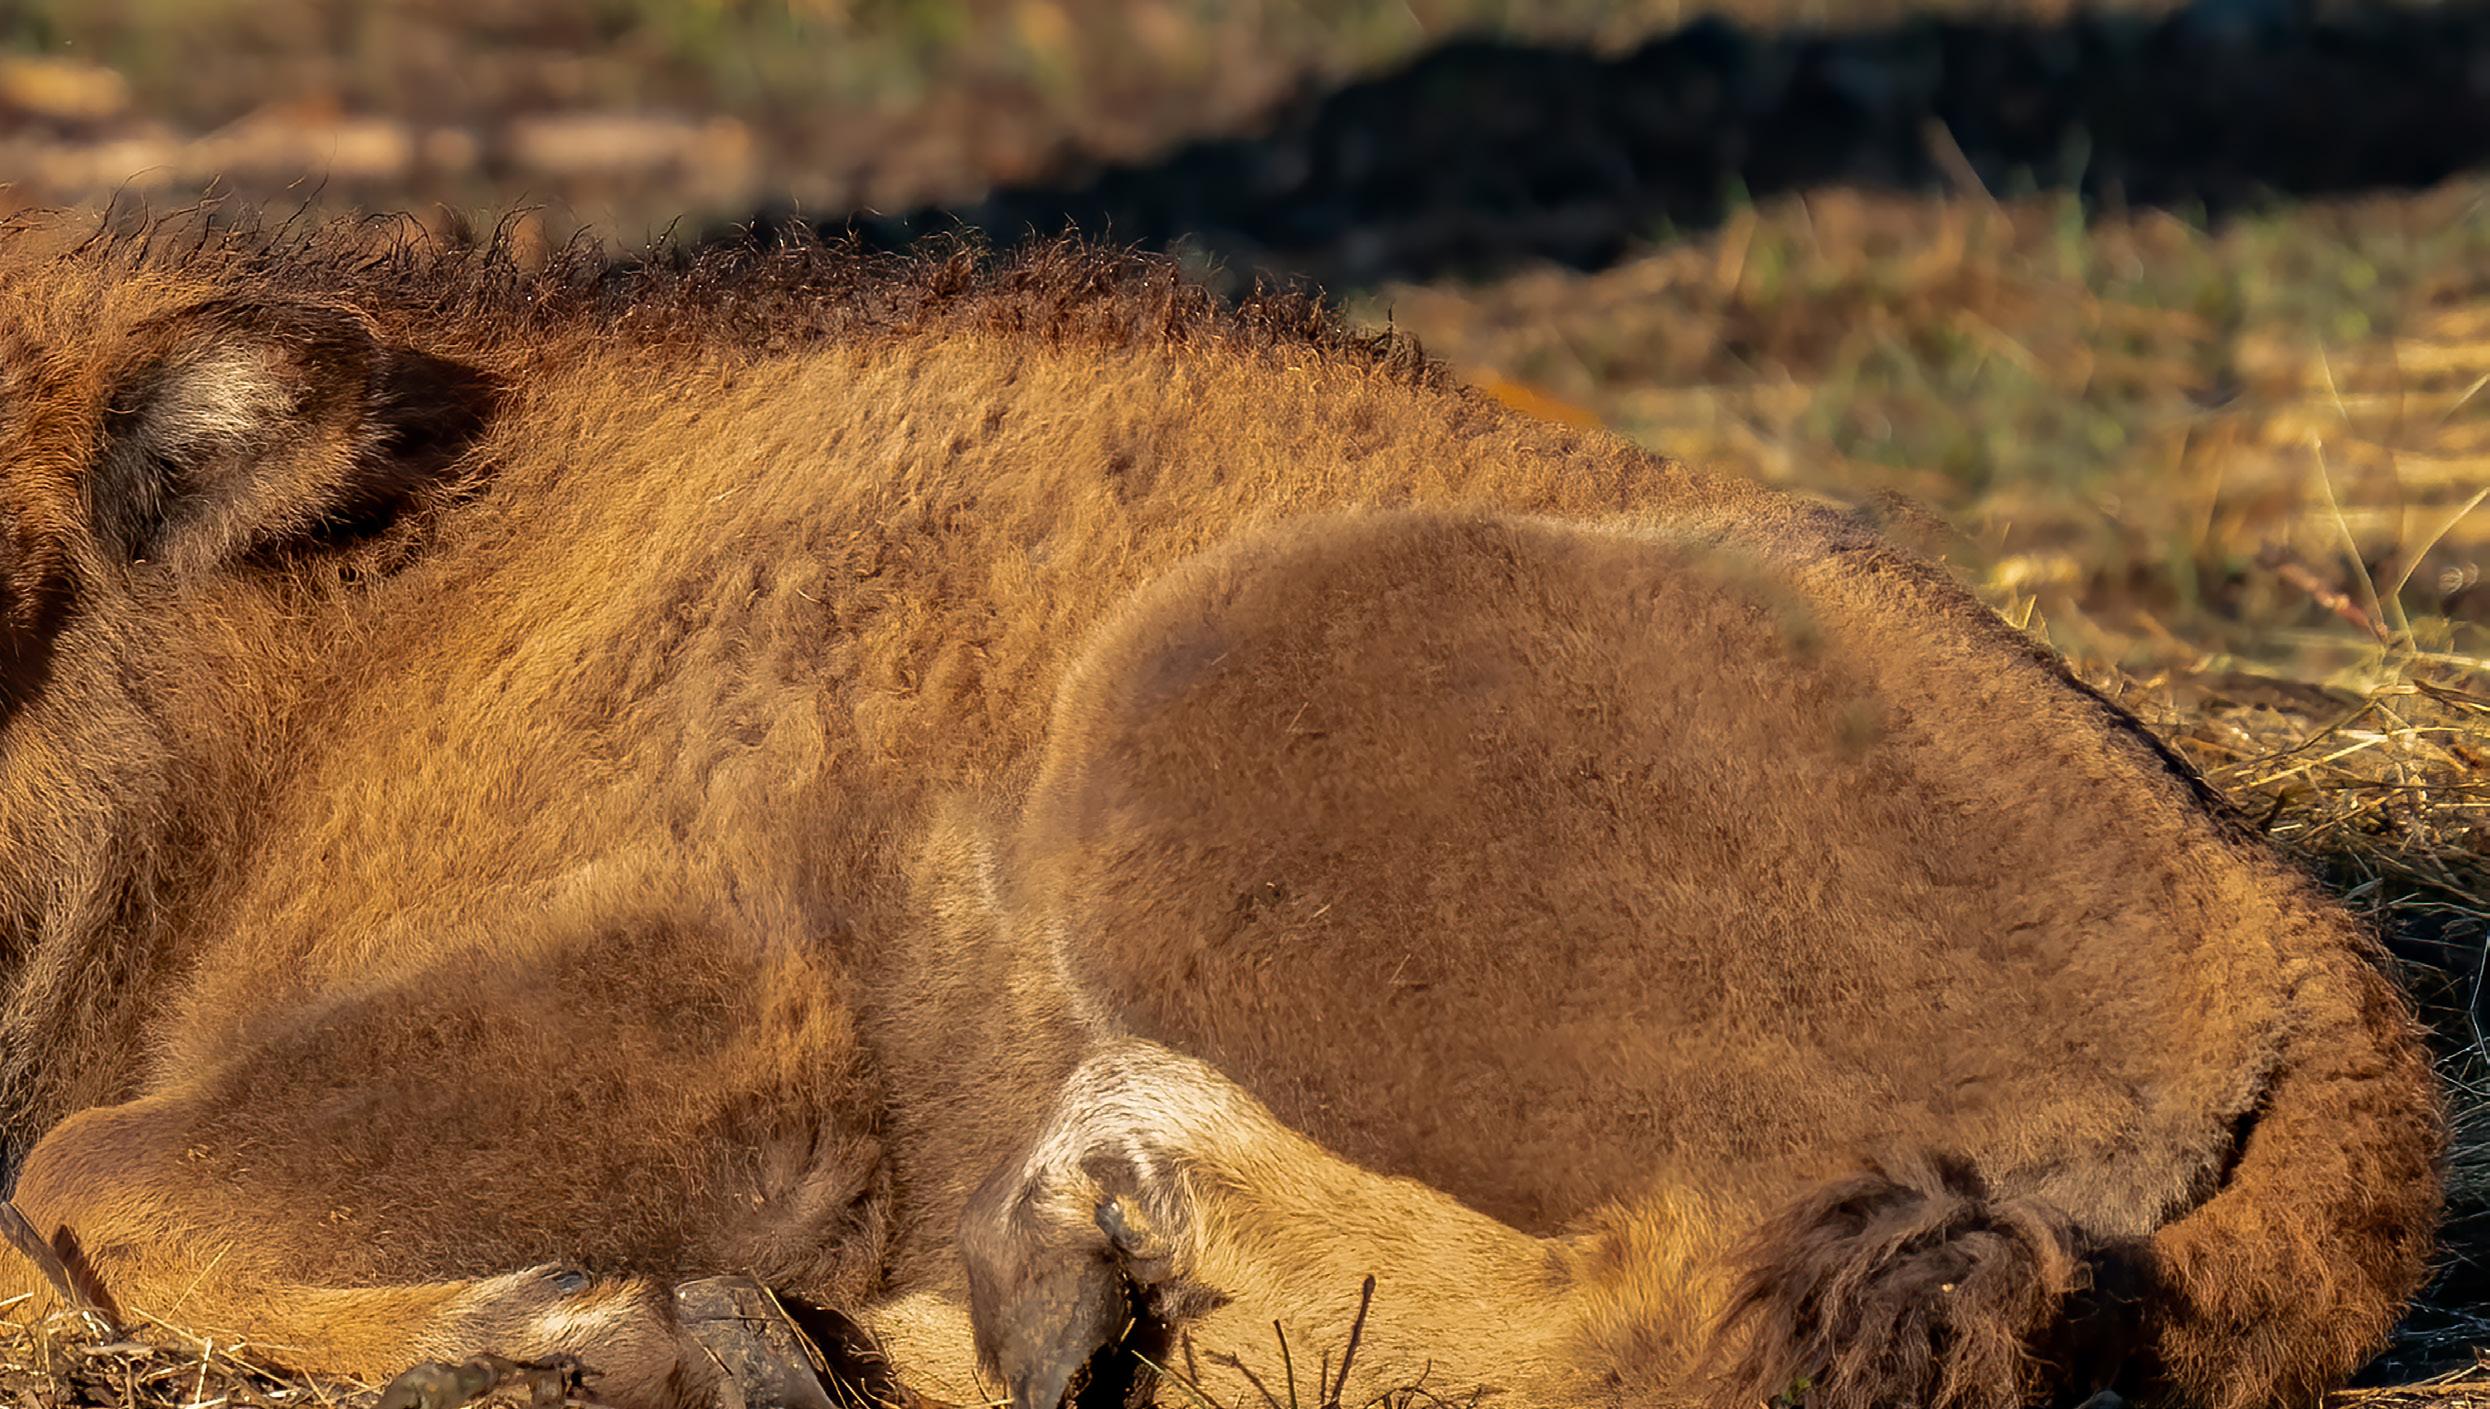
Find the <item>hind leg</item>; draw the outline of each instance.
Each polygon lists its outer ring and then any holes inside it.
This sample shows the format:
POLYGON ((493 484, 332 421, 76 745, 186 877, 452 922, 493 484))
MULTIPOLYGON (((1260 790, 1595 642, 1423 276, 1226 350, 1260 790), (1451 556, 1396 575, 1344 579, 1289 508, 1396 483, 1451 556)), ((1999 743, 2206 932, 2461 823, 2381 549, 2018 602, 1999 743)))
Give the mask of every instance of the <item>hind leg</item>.
MULTIPOLYGON (((82 1113, 38 1143, 18 1181, 12 1200, 65 1262, 78 1298, 139 1336, 168 1329, 230 1345, 241 1341, 295 1368, 379 1382, 419 1361, 457 1361, 486 1352, 533 1364, 574 1356, 593 1371, 600 1397, 635 1406, 707 1403, 717 1383, 677 1324, 663 1280, 646 1276, 600 1274, 580 1264, 547 1261, 492 1276, 431 1277, 413 1260, 406 1274, 365 1284, 353 1273, 330 1282, 315 1251, 305 1266, 294 1257, 315 1229, 271 1226, 269 1215, 286 1211, 281 1201, 254 1215, 238 1208, 256 1193, 246 1177, 214 1192, 165 1176, 200 1146, 180 1138, 213 1130, 214 1119, 177 1096, 82 1113)), ((30 1284, 39 1310, 49 1286, 30 1284)), ((550 1257, 544 1247, 520 1256, 550 1257)))
POLYGON ((853 1316, 871 1356, 860 1379, 876 1379, 898 1386, 902 1394, 870 1396, 879 1399, 905 1399, 928 1405, 993 1406, 1004 1399, 979 1361, 969 1309, 965 1301, 941 1292, 920 1290, 869 1305, 853 1316))
POLYGON ((719 1383, 717 1354, 674 1304, 675 1281, 731 1271, 832 1303, 862 1301, 881 1263, 880 1165, 837 980, 801 956, 707 926, 657 918, 505 943, 506 958, 448 964, 299 1015, 226 1063, 123 1105, 81 1112, 49 1132, 30 1153, 12 1198, 109 1312, 138 1331, 157 1324, 257 1345, 296 1367, 385 1380, 414 1361, 490 1352, 526 1361, 567 1353, 584 1361, 599 1399, 628 1406, 703 1402, 719 1383))
POLYGON ((1719 1209, 1689 1194, 1609 1208, 1567 1238, 1532 1238, 1418 1182, 1379 1175, 1329 1155, 1207 1065, 1149 1043, 1125 1041, 1093 1054, 1065 1085, 1044 1131, 1026 1157, 999 1170, 974 1196, 961 1226, 979 1348, 1021 1409, 1052 1409, 1139 1311, 1173 1327, 1186 1343, 1174 1352, 1220 1401, 1259 1399, 1256 1380, 1286 1401, 1289 1381, 1316 1403, 1335 1395, 1355 1329, 1350 1403, 1417 1381, 1446 1398, 1493 1387, 1501 1404, 1671 1403, 1718 1300, 1719 1209), (1376 1288, 1361 1322, 1361 1282, 1371 1276, 1376 1288))

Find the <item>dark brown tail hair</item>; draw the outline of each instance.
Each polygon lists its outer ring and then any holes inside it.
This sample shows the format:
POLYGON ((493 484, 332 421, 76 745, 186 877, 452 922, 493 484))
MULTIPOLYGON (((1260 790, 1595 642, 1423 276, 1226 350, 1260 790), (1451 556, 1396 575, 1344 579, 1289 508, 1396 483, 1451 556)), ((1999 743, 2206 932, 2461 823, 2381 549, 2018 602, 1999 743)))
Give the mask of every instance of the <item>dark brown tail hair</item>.
POLYGON ((1807 1409, 2000 1409, 2044 1397, 2064 1378, 2106 1378, 2123 1342, 2113 1311, 2133 1308, 2125 1250, 2093 1245, 2058 1211, 2039 1201, 1992 1197, 1967 1160, 1905 1155, 1814 1191, 1755 1230, 1716 1344, 1735 1357, 1723 1370, 1723 1403, 1803 1402, 1807 1409))

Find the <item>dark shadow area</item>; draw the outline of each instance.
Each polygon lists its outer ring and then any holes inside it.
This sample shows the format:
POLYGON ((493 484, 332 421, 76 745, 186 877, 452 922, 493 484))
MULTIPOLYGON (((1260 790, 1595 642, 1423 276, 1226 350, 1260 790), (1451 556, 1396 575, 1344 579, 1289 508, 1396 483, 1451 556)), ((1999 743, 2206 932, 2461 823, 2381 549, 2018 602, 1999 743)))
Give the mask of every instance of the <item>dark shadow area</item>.
POLYGON ((1724 21, 1700 22, 1621 55, 1485 41, 1450 42, 1401 70, 1286 104, 1264 135, 1191 143, 1150 164, 1072 173, 1055 184, 1000 189, 976 203, 899 215, 869 212, 821 223, 886 248, 968 224, 1002 241, 1070 228, 1153 247, 1189 239, 1238 270, 1306 275, 1333 287, 1486 273, 1525 260, 1595 268, 1668 231, 1713 223, 1741 200, 1830 185, 1903 190, 2076 191, 2104 207, 2151 205, 2217 218, 2275 198, 2422 185, 2490 163, 2490 7, 2470 3, 2320 16, 2289 0, 2203 0, 2167 18, 2089 15, 2052 23, 1923 19, 1859 32, 1761 32, 1724 21))

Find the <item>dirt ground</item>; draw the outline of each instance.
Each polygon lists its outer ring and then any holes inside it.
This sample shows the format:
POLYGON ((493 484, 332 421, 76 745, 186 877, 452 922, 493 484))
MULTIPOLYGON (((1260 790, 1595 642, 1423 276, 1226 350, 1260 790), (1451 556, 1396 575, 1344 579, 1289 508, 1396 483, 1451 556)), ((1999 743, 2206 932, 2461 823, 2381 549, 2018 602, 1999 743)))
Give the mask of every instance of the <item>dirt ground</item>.
MULTIPOLYGON (((1409 329, 1468 378, 1529 414, 1606 426, 1654 448, 1842 502, 1884 504, 1894 532, 1949 560, 2002 612, 2066 652, 2387 933, 2433 1023, 2462 1126, 2441 1282, 2344 1405, 2489 1404, 2490 1068, 2490 584, 2490 176, 2490 10, 2247 0, 2073 8, 2045 3, 1502 0, 541 0, 17 0, 0 22, 0 209, 117 201, 121 219, 198 199, 405 209, 438 230, 516 215, 523 240, 559 241, 586 224, 629 244, 668 224, 717 238, 758 214, 793 214, 885 244, 965 219, 1010 236, 1065 224, 1187 250, 1210 278, 1316 277, 1359 319, 1409 329)), ((267 1373, 248 1347, 140 1344, 63 1323, 0 1326, 0 1403, 59 1406, 335 1403, 360 1393, 267 1373)))

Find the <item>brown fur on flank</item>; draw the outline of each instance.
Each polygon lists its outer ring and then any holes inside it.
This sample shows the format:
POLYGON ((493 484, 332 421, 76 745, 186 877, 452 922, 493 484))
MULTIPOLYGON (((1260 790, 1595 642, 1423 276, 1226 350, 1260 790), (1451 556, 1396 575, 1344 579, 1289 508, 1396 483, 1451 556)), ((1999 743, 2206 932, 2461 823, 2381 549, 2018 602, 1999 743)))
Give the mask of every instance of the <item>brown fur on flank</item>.
MULTIPOLYGON (((922 1392, 1046 1404, 1123 1317, 1127 1281, 1194 1341, 1204 1377, 1275 1376, 1274 1319, 1303 1367, 1344 1344, 1361 1278, 1378 1278, 1358 1383, 1494 1384, 1515 1405, 1748 1405, 1804 1384, 1809 1406, 2029 1404, 2109 1386, 2222 1409, 2302 1396, 2355 1368, 2419 1284, 2436 1212, 2441 1112, 2406 1006, 2354 923, 2233 823, 2147 735, 1943 578, 1844 517, 1500 409, 1294 299, 1219 306, 1158 263, 1072 247, 911 262, 805 248, 618 269, 576 252, 542 275, 336 230, 155 250, 25 235, 0 261, 0 1120, 21 1209, 113 1306, 375 1377, 425 1356, 580 1354, 620 1404, 707 1403, 715 1375, 671 1320, 669 1281, 732 1272, 855 1315, 922 1392)), ((43 1288, 1 1258, 0 1296, 43 1288)))

